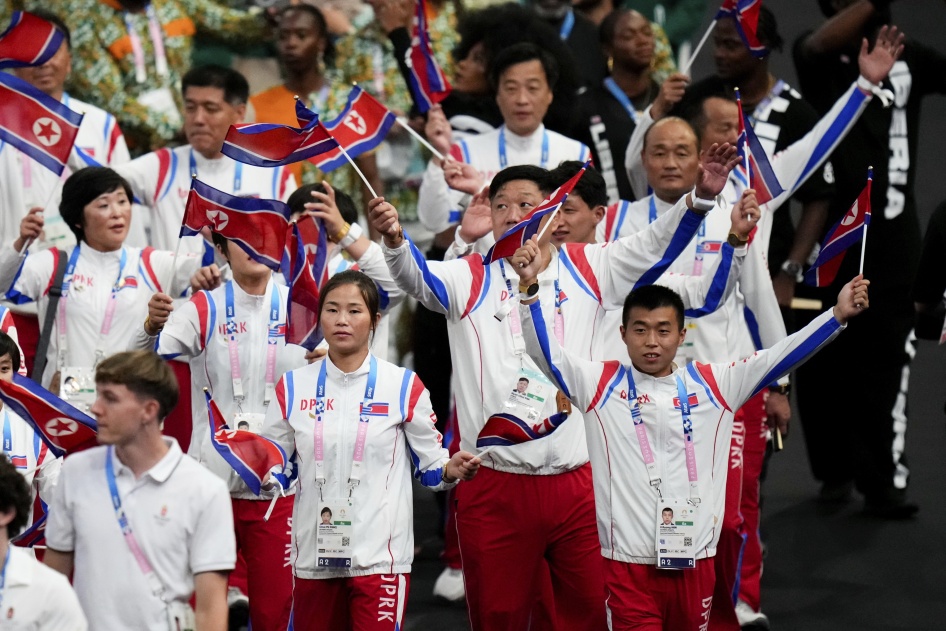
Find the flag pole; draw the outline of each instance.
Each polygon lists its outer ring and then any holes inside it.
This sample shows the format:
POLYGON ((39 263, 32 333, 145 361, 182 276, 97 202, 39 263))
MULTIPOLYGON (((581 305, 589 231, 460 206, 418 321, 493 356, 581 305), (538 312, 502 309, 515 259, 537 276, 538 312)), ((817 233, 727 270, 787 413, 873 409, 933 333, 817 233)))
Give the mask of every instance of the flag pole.
POLYGON ((689 74, 689 70, 691 69, 693 63, 712 32, 718 20, 714 19, 709 25, 697 46, 687 61, 685 66, 679 71, 684 74, 689 74))
POLYGON ((540 231, 536 239, 537 243, 540 243, 544 235, 547 230, 552 224, 558 212, 564 203, 567 198, 567 193, 565 197, 562 202, 553 212, 549 217, 545 224, 540 231))
MULTIPOLYGON (((746 132, 745 152, 744 161, 745 159, 746 179, 746 188, 751 188, 750 163, 750 158, 748 138, 748 132, 746 132)), ((742 108, 740 91, 738 87, 735 87, 734 90, 738 107, 738 113, 741 125, 745 126, 746 123, 742 108)))
POLYGON ((171 295, 171 286, 176 272, 177 264, 181 249, 182 242, 182 238, 179 237, 177 246, 173 255, 171 269, 166 282, 162 287, 158 288, 160 290, 164 290, 164 294, 171 295))
POLYGON ((445 156, 431 145, 424 137, 413 129, 403 117, 396 117, 396 122, 424 146, 436 157, 443 162, 445 156))
MULTIPOLYGON (((863 228, 863 235, 861 243, 861 249, 859 269, 859 274, 863 274, 866 246, 867 231, 869 220, 865 220, 863 228)), ((868 204, 870 201, 872 178, 872 166, 869 166, 868 170, 867 191, 868 204)))
POLYGON ((488 453, 498 445, 492 445, 487 447, 478 453, 476 455, 477 458, 481 458, 488 453))
POLYGON ((373 198, 377 198, 378 195, 368 181, 366 177, 341 144, 338 145, 340 150, 359 176, 366 187, 371 194, 373 198))

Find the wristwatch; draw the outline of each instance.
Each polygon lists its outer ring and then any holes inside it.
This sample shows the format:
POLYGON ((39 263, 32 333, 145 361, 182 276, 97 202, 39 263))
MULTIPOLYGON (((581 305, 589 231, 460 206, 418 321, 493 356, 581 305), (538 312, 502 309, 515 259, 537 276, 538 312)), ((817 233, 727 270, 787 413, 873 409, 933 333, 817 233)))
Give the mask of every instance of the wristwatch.
POLYGON ((735 248, 745 246, 748 242, 748 238, 744 238, 736 234, 731 232, 728 236, 727 240, 728 244, 735 248))
POLYGON ((346 235, 338 241, 338 245, 344 248, 348 248, 363 235, 363 231, 358 223, 354 223, 350 225, 346 235))
POLYGON ((804 277, 802 271, 803 267, 801 263, 788 259, 783 262, 780 270, 794 279, 796 283, 801 283, 804 277))
POLYGON ((520 293, 528 297, 532 297, 536 295, 539 290, 539 286, 538 282, 534 282, 529 285, 525 285, 520 282, 519 285, 519 289, 520 293))
POLYGON ((768 387, 769 392, 778 393, 787 396, 790 394, 791 388, 791 384, 787 384, 783 385, 773 385, 768 387))

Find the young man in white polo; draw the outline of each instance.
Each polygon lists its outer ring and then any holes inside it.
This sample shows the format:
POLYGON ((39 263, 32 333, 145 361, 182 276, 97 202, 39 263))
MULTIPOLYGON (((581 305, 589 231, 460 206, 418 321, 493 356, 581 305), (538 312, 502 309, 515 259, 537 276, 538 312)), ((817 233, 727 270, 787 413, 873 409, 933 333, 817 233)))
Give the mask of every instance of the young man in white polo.
POLYGON ((32 503, 29 485, 8 457, 4 455, 0 459, 0 622, 0 627, 7 629, 34 629, 40 631, 85 631, 88 627, 75 593, 67 578, 36 561, 31 552, 11 545, 10 540, 27 525, 32 503))
POLYGON ((165 631, 176 628, 203 631, 224 631, 227 627, 227 579, 236 557, 231 504, 225 483, 183 453, 175 440, 161 435, 160 424, 177 402, 178 388, 172 369, 151 350, 115 354, 100 363, 96 371, 97 398, 90 411, 97 418, 99 447, 70 456, 65 465, 48 515, 46 564, 68 576, 74 570, 74 585, 91 627, 99 631, 165 631), (187 601, 196 593, 196 610, 191 612, 187 601))

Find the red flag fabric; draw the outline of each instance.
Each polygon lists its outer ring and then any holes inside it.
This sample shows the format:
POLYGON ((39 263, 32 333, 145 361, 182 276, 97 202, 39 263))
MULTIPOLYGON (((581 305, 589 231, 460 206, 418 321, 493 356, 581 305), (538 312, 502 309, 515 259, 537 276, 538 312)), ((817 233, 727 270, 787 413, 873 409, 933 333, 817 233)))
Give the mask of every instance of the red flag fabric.
POLYGON ((64 40, 64 33, 50 22, 28 12, 16 11, 12 14, 10 26, 0 35, 0 69, 42 65, 58 52, 64 40))
POLYGON ((12 383, 0 380, 0 400, 12 410, 31 425, 56 456, 61 456, 82 451, 97 445, 97 425, 95 420, 26 377, 14 375, 12 383))

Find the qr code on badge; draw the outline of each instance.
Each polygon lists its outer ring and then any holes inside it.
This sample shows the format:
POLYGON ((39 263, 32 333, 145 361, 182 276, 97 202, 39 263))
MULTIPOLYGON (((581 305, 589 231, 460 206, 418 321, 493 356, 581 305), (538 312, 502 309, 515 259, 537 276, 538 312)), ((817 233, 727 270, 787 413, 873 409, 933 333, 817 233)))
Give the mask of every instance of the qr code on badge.
POLYGON ((350 538, 343 535, 342 540, 342 546, 347 548, 350 544, 350 538))
POLYGON ((683 542, 684 547, 689 547, 693 545, 692 538, 693 537, 684 537, 683 542))

